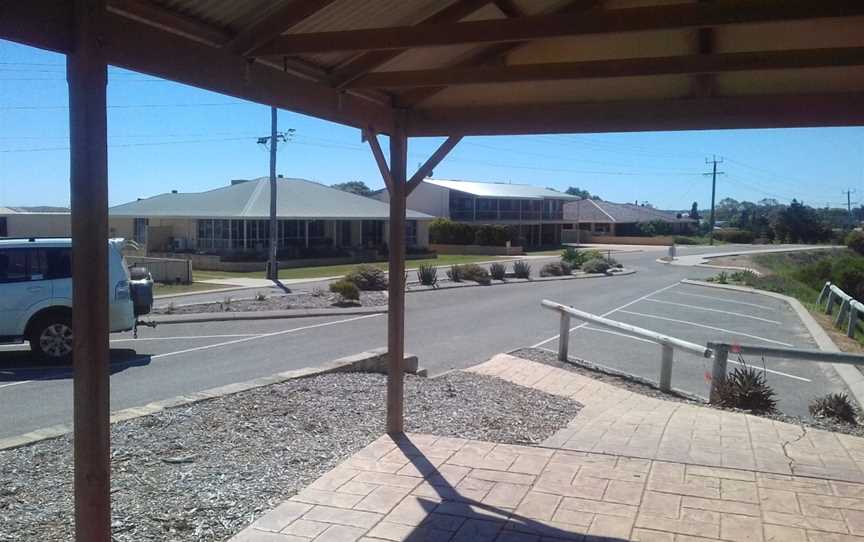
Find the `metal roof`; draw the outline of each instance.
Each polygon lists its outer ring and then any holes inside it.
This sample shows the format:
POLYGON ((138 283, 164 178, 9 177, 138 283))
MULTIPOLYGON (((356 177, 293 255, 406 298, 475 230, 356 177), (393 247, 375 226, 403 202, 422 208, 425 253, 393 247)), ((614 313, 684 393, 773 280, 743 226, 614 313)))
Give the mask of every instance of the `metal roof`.
POLYGON ((659 220, 664 222, 685 223, 695 223, 696 221, 688 217, 678 218, 676 214, 649 207, 626 203, 622 204, 590 199, 582 199, 564 205, 563 212, 564 219, 585 223, 645 223, 659 220))
POLYGON ((485 182, 453 180, 425 179, 423 182, 466 193, 480 197, 491 197, 505 199, 563 199, 574 200, 579 198, 549 189, 530 185, 493 182, 485 182))
MULTIPOLYGON (((116 206, 108 209, 111 217, 231 218, 248 218, 265 219, 269 217, 270 196, 269 178, 263 177, 199 193, 168 193, 116 206)), ((389 219, 389 206, 377 200, 356 195, 303 179, 279 178, 277 188, 277 216, 282 219, 389 219)), ((406 216, 410 219, 434 219, 432 216, 409 210, 406 216)))

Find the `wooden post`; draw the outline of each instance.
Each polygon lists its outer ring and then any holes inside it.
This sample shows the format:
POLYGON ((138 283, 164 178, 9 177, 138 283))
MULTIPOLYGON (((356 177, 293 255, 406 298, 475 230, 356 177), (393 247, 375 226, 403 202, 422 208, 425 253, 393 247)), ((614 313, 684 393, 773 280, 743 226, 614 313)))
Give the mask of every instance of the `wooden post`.
POLYGON ((726 379, 728 356, 729 352, 727 347, 714 347, 714 361, 712 369, 712 376, 709 397, 710 403, 717 403, 719 399, 719 391, 726 379))
POLYGON ((391 179, 389 217, 389 289, 388 312, 388 351, 389 355, 387 393, 387 432, 391 434, 403 433, 404 375, 403 371, 405 294, 404 285, 405 271, 405 241, 407 161, 407 139, 403 113, 397 110, 394 120, 394 125, 390 138, 390 175, 391 179))
POLYGON ((567 362, 568 358, 570 327, 570 315, 562 310, 561 315, 559 333, 559 341, 558 360, 567 362))
POLYGON ((73 47, 67 58, 67 75, 69 91, 71 215, 73 292, 74 366, 74 481, 76 541, 81 542, 109 542, 111 538, 110 488, 108 270, 108 242, 107 131, 106 103, 107 65, 102 48, 101 25, 105 11, 104 0, 76 0, 74 4, 73 47))
POLYGON ((671 383, 674 353, 672 345, 666 344, 661 345, 662 350, 661 369, 659 383, 660 390, 666 392, 671 392, 671 383))

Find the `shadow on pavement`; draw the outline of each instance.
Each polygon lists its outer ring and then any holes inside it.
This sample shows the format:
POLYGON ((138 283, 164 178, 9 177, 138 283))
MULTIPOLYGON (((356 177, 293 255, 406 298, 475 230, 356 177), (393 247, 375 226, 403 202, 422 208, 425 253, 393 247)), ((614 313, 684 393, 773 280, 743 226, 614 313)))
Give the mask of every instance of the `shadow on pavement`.
MULTIPOLYGON (((74 373, 72 364, 59 364, 34 358, 29 350, 0 351, 0 382, 7 382, 41 380, 54 380, 71 379, 74 373)), ((110 371, 112 375, 132 367, 147 366, 152 358, 148 355, 139 355, 136 351, 129 349, 111 349, 110 371)))

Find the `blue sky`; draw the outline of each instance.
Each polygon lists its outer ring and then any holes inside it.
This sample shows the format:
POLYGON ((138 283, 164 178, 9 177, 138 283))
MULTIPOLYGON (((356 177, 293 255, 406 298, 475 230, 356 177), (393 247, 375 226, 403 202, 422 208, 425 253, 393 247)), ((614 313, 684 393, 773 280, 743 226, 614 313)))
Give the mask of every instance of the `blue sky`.
MULTIPOLYGON (((696 200, 702 209, 710 203, 710 179, 701 174, 709 169, 704 160, 715 154, 724 158, 718 185, 718 199, 725 197, 755 201, 769 196, 787 202, 794 197, 816 206, 845 206, 845 189, 854 189, 853 202, 864 201, 864 128, 834 128, 828 129, 754 130, 466 138, 435 171, 435 177, 534 184, 563 190, 574 184, 612 201, 647 201, 661 208, 686 208, 696 200)), ((257 137, 269 134, 269 108, 120 69, 109 70, 109 184, 111 205, 176 189, 187 193, 225 186, 231 178, 250 178, 268 174, 267 152, 255 142, 257 137)), ((0 206, 31 205, 68 205, 68 117, 64 56, 0 40, 0 206)), ((295 128, 294 140, 281 148, 278 157, 278 173, 325 183, 362 180, 375 189, 383 184, 368 148, 361 143, 359 130, 280 110, 279 129, 295 128)), ((440 138, 411 139, 408 164, 415 168, 439 145, 440 138)))

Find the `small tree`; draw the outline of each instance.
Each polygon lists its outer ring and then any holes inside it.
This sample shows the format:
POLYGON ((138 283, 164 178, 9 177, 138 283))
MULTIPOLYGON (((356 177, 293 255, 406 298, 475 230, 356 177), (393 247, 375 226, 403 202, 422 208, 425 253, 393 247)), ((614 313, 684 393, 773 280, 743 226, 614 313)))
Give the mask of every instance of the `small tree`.
POLYGON ((688 217, 695 220, 699 220, 701 218, 698 209, 698 205, 696 201, 695 200, 692 204, 688 217))
POLYGON ((362 181, 348 181, 348 182, 333 184, 331 187, 339 190, 359 195, 367 197, 371 197, 373 195, 373 191, 362 181))

